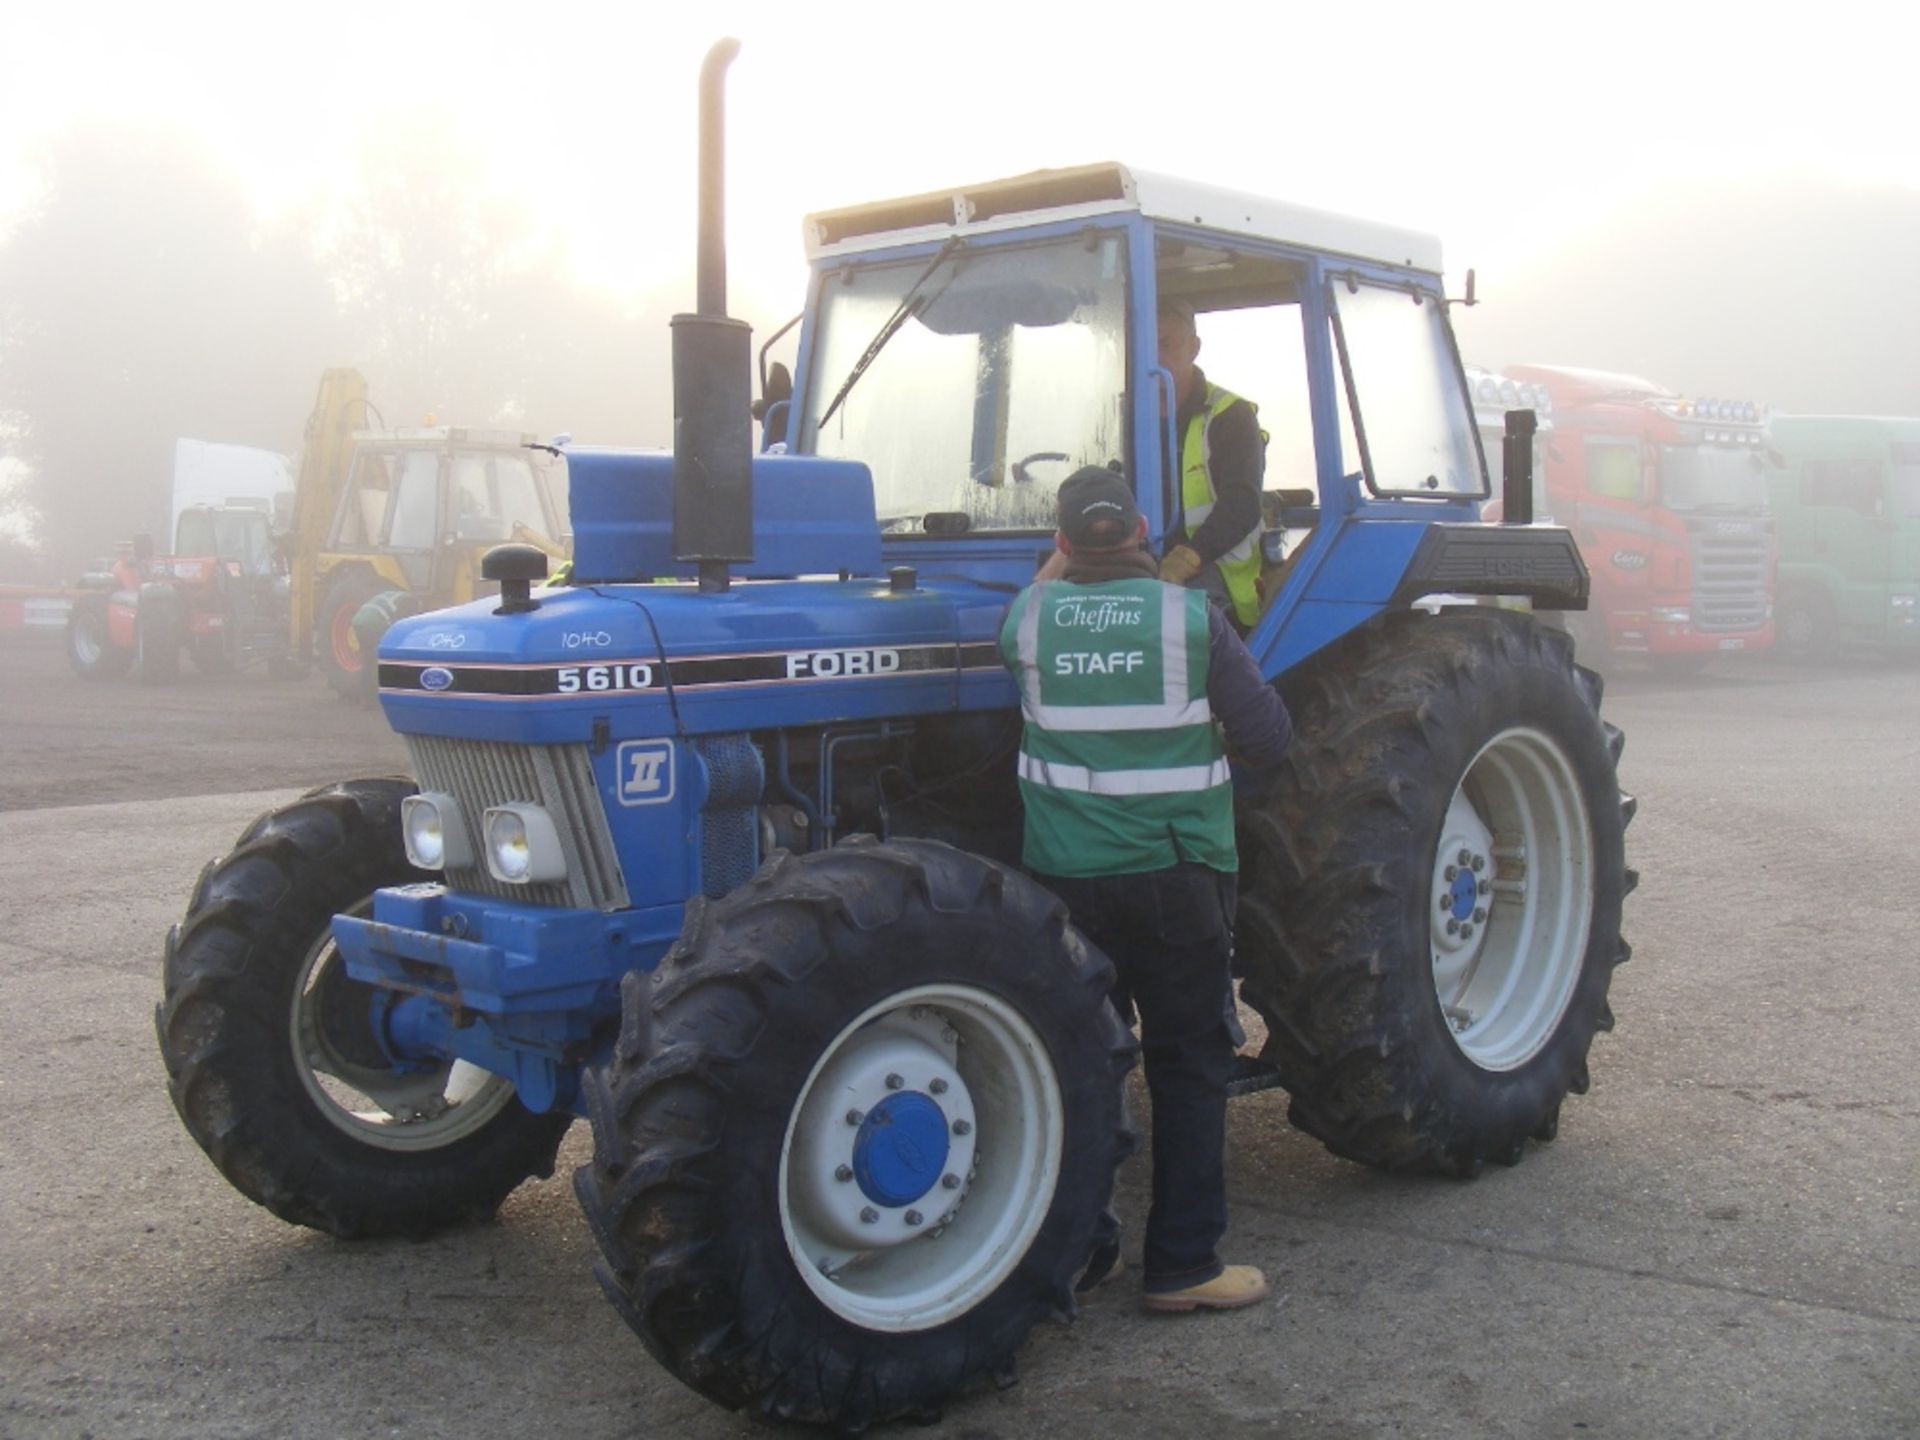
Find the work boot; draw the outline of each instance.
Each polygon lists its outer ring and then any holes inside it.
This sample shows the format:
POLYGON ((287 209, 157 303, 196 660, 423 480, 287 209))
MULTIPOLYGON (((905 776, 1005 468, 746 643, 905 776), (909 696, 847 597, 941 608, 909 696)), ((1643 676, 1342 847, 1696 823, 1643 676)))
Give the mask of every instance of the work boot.
POLYGON ((1249 1306, 1265 1298, 1270 1290, 1264 1274, 1256 1267, 1240 1265, 1225 1266, 1219 1275, 1206 1282, 1171 1291, 1144 1293, 1142 1299, 1143 1308, 1151 1312, 1180 1313, 1203 1309, 1223 1310, 1249 1306))

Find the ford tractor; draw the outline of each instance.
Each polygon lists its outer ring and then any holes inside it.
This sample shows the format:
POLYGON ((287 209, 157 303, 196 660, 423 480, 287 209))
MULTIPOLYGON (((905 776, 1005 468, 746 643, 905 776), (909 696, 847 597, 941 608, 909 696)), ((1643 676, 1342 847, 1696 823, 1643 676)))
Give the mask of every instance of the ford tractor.
POLYGON ((1099 164, 814 214, 805 223, 812 275, 791 366, 755 402, 748 327, 726 315, 720 143, 724 43, 703 72, 699 308, 673 320, 674 453, 570 449, 574 563, 569 585, 544 587, 545 555, 508 543, 484 562, 499 596, 395 622, 378 650, 379 702, 410 753, 412 776, 334 783, 257 819, 200 877, 167 946, 158 1031, 177 1112, 228 1181, 281 1218, 344 1237, 420 1234, 493 1213, 523 1180, 552 1173, 563 1132, 584 1117, 593 1148, 574 1176, 608 1297, 662 1367, 723 1407, 845 1428, 930 1413, 972 1381, 1004 1375, 1037 1320, 1066 1316, 1131 1134, 1123 1090, 1137 1047, 1110 999, 1111 968, 1055 897, 1018 869, 1020 699, 998 647, 1004 610, 1051 550, 1057 484, 1079 465, 1112 465, 1132 480, 1155 547, 1180 523, 1168 373, 1155 364, 1158 301, 1263 323, 1290 391, 1258 394, 1262 424, 1311 470, 1269 477, 1294 492, 1247 643, 1296 718, 1291 759, 1264 789, 1240 794, 1239 995, 1265 1025, 1233 1088, 1285 1087, 1291 1120, 1340 1156, 1383 1169, 1469 1176, 1556 1136, 1564 1099, 1588 1089, 1590 1042, 1606 1028, 1626 890, 1618 732, 1600 719, 1600 683, 1531 611, 1584 604, 1588 578, 1568 533, 1531 520, 1525 412, 1514 412, 1503 523, 1480 523, 1487 471, 1443 296, 1439 245, 1423 235, 1099 164))

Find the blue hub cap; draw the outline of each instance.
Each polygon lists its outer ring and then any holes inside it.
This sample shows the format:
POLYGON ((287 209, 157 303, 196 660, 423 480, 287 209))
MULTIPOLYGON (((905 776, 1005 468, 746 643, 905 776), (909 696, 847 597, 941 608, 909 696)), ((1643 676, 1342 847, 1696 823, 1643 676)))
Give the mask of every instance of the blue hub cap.
POLYGON ((887 1096, 868 1112, 857 1133, 853 1148, 853 1172, 863 1193, 876 1204, 898 1208, 922 1197, 941 1179, 950 1147, 947 1119, 941 1107, 927 1095, 916 1091, 901 1091, 887 1096))
POLYGON ((1453 918, 1463 923, 1471 919, 1478 899, 1478 876, 1463 866, 1452 881, 1450 912, 1453 918))

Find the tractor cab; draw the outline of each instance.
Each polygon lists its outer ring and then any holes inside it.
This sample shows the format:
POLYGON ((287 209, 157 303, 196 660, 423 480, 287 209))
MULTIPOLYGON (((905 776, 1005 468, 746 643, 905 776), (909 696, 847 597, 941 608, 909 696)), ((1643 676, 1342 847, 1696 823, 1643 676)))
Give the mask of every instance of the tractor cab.
MULTIPOLYGON (((1487 468, 1442 295, 1439 242, 1407 231, 1101 163, 813 215, 805 226, 813 274, 792 401, 770 406, 765 428, 773 449, 862 462, 870 469, 886 561, 1023 584, 1052 536, 1057 485, 1080 465, 1110 465, 1133 478, 1156 551, 1183 521, 1173 376, 1158 362, 1158 309, 1172 303, 1195 313, 1205 376, 1255 404, 1265 444, 1265 510, 1275 526, 1253 647, 1275 673, 1409 590, 1512 589, 1512 574, 1425 575, 1412 567, 1413 554, 1434 525, 1471 526, 1488 491, 1487 468)), ((1567 547, 1542 536, 1536 601, 1570 600, 1585 581, 1567 547)))

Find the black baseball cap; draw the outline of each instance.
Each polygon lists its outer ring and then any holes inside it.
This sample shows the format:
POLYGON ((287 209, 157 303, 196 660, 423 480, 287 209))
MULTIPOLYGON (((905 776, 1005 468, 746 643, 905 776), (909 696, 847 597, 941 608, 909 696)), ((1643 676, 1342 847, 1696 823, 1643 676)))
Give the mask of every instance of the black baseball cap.
POLYGON ((1122 474, 1101 466, 1085 466, 1067 478, 1058 491, 1059 529, 1074 547, 1094 551, 1121 549, 1133 543, 1138 533, 1139 517, 1131 486, 1122 474))

